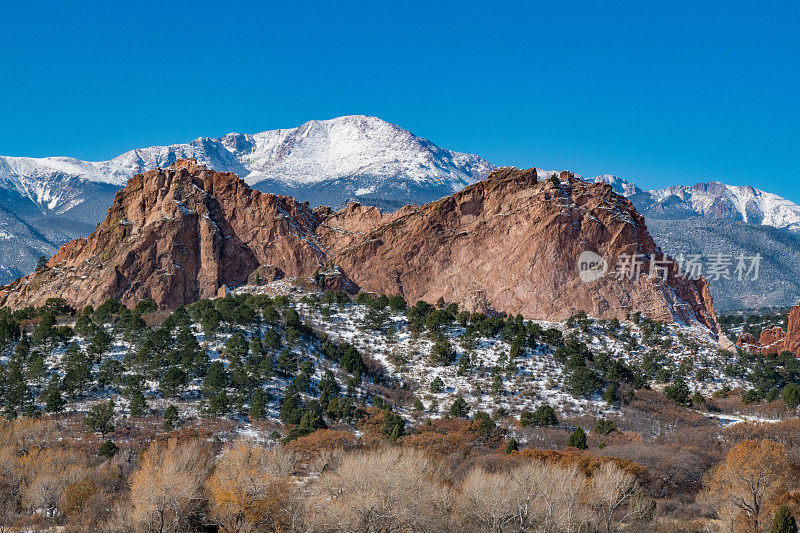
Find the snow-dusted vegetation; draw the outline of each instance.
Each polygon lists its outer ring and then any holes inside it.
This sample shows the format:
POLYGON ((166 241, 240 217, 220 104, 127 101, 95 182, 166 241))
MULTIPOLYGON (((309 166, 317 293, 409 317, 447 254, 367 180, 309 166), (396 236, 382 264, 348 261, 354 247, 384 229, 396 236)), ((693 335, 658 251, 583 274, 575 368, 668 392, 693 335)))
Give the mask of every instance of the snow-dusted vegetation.
POLYGON ((407 421, 455 415, 453 403, 465 406, 465 415, 481 411, 515 418, 549 405, 561 418, 614 416, 638 389, 655 388, 677 396, 680 403, 702 409, 705 399, 736 389, 754 389, 763 397, 780 393, 783 383, 759 384, 758 357, 721 350, 715 336, 703 328, 661 323, 636 314, 625 320, 595 320, 581 313, 560 324, 466 312, 447 302, 407 304, 404 299, 363 293, 354 299, 341 292, 315 290, 313 284, 276 282, 269 287, 243 287, 227 298, 201 301, 171 313, 157 311, 150 300, 128 309, 111 299, 97 309, 72 310, 56 299, 44 308, 3 314, 2 406, 8 418, 41 412, 88 411, 93 405, 113 399, 115 415, 132 416, 164 412, 172 404, 181 420, 197 417, 219 417, 241 422, 266 419, 297 425, 312 410, 318 426, 326 419, 352 424, 359 406, 385 406, 407 421))
MULTIPOLYGON (((399 526, 400 530, 474 531, 674 530, 686 516, 718 516, 705 505, 727 505, 727 481, 745 456, 754 466, 753 475, 777 475, 762 491, 771 502, 782 495, 796 443, 800 366, 792 354, 765 357, 721 349, 714 334, 701 328, 662 323, 634 313, 623 320, 596 320, 581 313, 560 324, 467 312, 445 301, 408 303, 402 297, 320 290, 312 280, 281 280, 265 286, 238 288, 226 297, 200 301, 172 312, 159 311, 149 299, 130 309, 111 299, 95 309, 73 310, 57 299, 40 309, 0 312, 0 402, 5 420, 0 426, 0 524, 35 530, 65 525, 80 532, 100 524, 109 531, 228 529, 237 531, 286 530, 340 531, 399 526), (380 492, 380 504, 396 511, 384 518, 365 513, 364 500, 380 492)), ((755 332, 768 322, 753 317, 721 319, 725 332, 755 332)), ((772 510, 747 519, 762 525, 772 510)))

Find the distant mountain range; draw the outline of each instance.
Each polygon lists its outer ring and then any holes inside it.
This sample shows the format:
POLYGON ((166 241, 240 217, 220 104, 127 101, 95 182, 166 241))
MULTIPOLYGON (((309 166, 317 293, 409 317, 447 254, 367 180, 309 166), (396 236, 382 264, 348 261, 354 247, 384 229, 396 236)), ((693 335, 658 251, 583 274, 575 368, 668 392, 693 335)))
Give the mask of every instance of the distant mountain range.
POLYGON ((487 176, 494 166, 478 156, 444 149, 393 124, 374 117, 360 116, 346 116, 329 120, 308 122, 296 128, 274 130, 253 134, 231 133, 219 138, 202 137, 188 143, 136 149, 105 162, 88 162, 62 157, 33 158, 15 157, 0 157, 0 187, 15 192, 51 212, 63 213, 88 200, 82 189, 88 182, 120 188, 134 175, 158 167, 165 167, 181 159, 192 158, 214 170, 235 173, 257 190, 300 197, 315 205, 339 206, 348 200, 364 200, 401 206, 407 203, 431 201, 456 191, 487 176))
POLYGON ((680 220, 700 218, 734 220, 756 225, 761 225, 798 232, 800 228, 800 206, 777 195, 759 190, 749 186, 733 186, 714 181, 688 186, 673 186, 658 190, 646 191, 631 182, 615 176, 603 175, 590 180, 610 184, 616 192, 629 198, 646 218, 669 220, 680 220))
POLYGON ((88 235, 105 216, 116 192, 134 175, 158 167, 166 167, 180 159, 192 158, 214 170, 234 172, 258 190, 293 196, 312 204, 338 206, 352 200, 393 210, 409 203, 425 203, 452 193, 487 176, 494 166, 478 156, 444 149, 393 124, 374 117, 345 116, 329 120, 308 122, 296 128, 275 130, 252 134, 231 133, 220 138, 199 138, 188 143, 131 150, 109 161, 88 162, 66 157, 29 158, 0 156, 0 283, 6 283, 31 271, 40 255, 53 255, 60 245, 71 239, 88 235))
POLYGON ((610 184, 616 192, 629 198, 640 213, 645 216, 650 233, 663 249, 673 256, 701 254, 705 260, 718 253, 752 257, 759 253, 762 258, 757 280, 739 280, 737 276, 709 280, 717 310, 750 309, 766 307, 785 307, 795 305, 800 297, 800 206, 779 196, 747 186, 732 186, 713 181, 692 186, 674 186, 658 190, 647 191, 626 180, 614 176, 604 175, 591 180, 610 184))
MULTIPOLYGON (((115 193, 134 175, 155 167, 165 167, 180 159, 192 158, 214 170, 234 172, 257 190, 292 196, 315 205, 340 206, 351 200, 392 210, 407 204, 436 200, 486 177, 495 166, 479 156, 450 151, 379 118, 363 116, 348 116, 322 121, 310 121, 296 128, 274 130, 253 134, 231 133, 219 138, 199 138, 188 143, 136 149, 105 162, 88 162, 66 157, 29 158, 0 156, 0 283, 5 283, 31 271, 40 255, 50 256, 67 240, 87 235, 103 219, 115 193)), ((759 281, 750 283, 722 279, 710 283, 717 310, 794 305, 800 296, 800 266, 794 263, 800 249, 800 205, 773 194, 746 186, 731 186, 716 182, 648 191, 623 178, 605 174, 588 180, 610 184, 616 192, 630 199, 646 219, 653 238, 670 254, 728 252, 762 253, 764 260, 759 281)))

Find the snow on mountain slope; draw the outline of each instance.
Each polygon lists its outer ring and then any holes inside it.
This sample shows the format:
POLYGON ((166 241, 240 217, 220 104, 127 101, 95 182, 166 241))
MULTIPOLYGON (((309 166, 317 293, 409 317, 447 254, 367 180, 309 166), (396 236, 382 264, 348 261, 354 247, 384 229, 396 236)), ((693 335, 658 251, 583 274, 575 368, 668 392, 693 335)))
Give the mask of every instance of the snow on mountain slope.
POLYGON ((252 134, 231 133, 220 138, 198 138, 188 143, 131 150, 109 161, 89 162, 67 157, 0 157, 0 283, 6 283, 33 270, 39 256, 52 254, 62 244, 73 238, 84 237, 104 218, 116 192, 134 175, 156 167, 165 167, 180 159, 193 158, 212 169, 235 173, 259 190, 293 196, 316 205, 338 206, 349 200, 395 209, 407 203, 422 203, 438 199, 485 177, 495 167, 478 156, 444 149, 395 125, 374 117, 346 116, 329 120, 308 122, 296 128, 275 130, 252 134))
POLYGON ((715 219, 728 219, 794 231, 800 231, 800 205, 774 194, 759 190, 749 186, 733 186, 713 181, 692 186, 673 186, 658 190, 645 191, 629 181, 608 174, 589 179, 591 181, 611 184, 616 192, 630 198, 636 206, 646 217, 658 219, 704 218, 715 219))
POLYGON ((651 192, 660 204, 674 199, 678 199, 697 213, 710 218, 731 218, 745 222, 795 230, 800 229, 800 206, 777 195, 759 190, 749 186, 733 186, 715 182, 711 182, 690 187, 682 186, 675 186, 651 192))
POLYGON ((605 183, 611 185, 614 191, 618 194, 628 197, 642 192, 642 189, 633 183, 618 177, 611 175, 602 175, 592 178, 589 180, 598 183, 605 183))
POLYGON ((709 280, 716 310, 721 311, 737 309, 790 306, 796 304, 800 290, 800 269, 794 259, 800 251, 800 206, 779 196, 746 186, 731 186, 716 182, 703 183, 692 186, 674 186, 659 190, 647 191, 626 180, 615 176, 604 175, 589 180, 610 184, 617 193, 628 197, 647 222, 648 230, 658 244, 669 254, 675 257, 699 254, 706 259, 718 253, 752 256, 759 254, 763 257, 757 279, 718 278, 709 280))
POLYGON ((51 211, 64 211, 81 203, 80 186, 87 181, 122 187, 131 176, 149 169, 167 166, 179 159, 192 158, 216 170, 233 172, 261 190, 290 193, 316 204, 314 192, 331 183, 339 195, 327 193, 324 198, 335 200, 334 204, 362 196, 385 196, 388 201, 397 200, 398 193, 406 200, 422 202, 437 199, 485 177, 494 166, 477 156, 446 150, 395 125, 374 117, 360 116, 345 116, 329 120, 308 122, 296 128, 275 130, 252 134, 231 133, 220 138, 198 138, 189 143, 136 149, 105 162, 88 162, 62 157, 35 158, 0 157, 0 186, 14 191, 51 211))

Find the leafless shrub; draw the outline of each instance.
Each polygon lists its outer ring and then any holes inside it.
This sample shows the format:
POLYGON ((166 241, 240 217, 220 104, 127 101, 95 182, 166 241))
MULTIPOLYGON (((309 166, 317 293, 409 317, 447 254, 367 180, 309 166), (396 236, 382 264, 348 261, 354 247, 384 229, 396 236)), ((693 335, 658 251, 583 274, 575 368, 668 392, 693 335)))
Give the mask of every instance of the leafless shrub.
POLYGON ((149 531, 178 531, 180 526, 186 525, 203 500, 203 487, 211 465, 212 455, 208 445, 198 440, 179 441, 173 438, 166 443, 154 443, 143 454, 137 471, 131 477, 131 491, 132 519, 143 529, 149 531))
POLYGON ((351 454, 343 458, 338 468, 325 474, 315 483, 314 493, 309 502, 308 527, 313 531, 332 531, 355 532, 373 531, 432 530, 442 527, 447 521, 449 497, 441 469, 420 452, 391 448, 372 452, 351 454))
POLYGON ((268 450, 262 446, 240 439, 226 447, 207 483, 209 514, 213 521, 225 531, 247 532, 267 529, 271 531, 284 530, 292 525, 300 507, 294 484, 288 479, 294 468, 294 454, 280 447, 268 450))

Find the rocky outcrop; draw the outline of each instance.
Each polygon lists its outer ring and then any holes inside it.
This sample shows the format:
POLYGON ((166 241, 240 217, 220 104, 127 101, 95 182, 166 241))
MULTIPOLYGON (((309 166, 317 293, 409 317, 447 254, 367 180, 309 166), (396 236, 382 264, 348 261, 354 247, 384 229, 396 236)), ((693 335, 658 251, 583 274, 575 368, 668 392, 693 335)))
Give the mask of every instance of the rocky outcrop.
POLYGON ((373 292, 404 295, 408 301, 444 299, 472 310, 507 312, 533 318, 561 320, 581 310, 599 318, 622 318, 637 310, 655 319, 698 322, 716 331, 714 310, 705 280, 690 281, 677 275, 677 264, 663 257, 633 205, 606 184, 588 184, 565 172, 558 179, 539 182, 536 169, 501 168, 484 180, 440 200, 421 206, 408 206, 389 214, 353 203, 336 212, 324 207, 314 210, 292 198, 253 191, 233 174, 213 172, 188 159, 136 176, 117 194, 105 220, 90 237, 69 242, 49 262, 46 270, 6 286, 0 296, 0 304, 13 307, 42 304, 48 297, 61 296, 78 307, 116 297, 128 305, 151 296, 165 309, 217 294, 220 287, 242 285, 261 265, 272 265, 289 277, 309 277, 326 273, 326 286, 356 287, 373 292), (578 274, 577 259, 586 250, 601 256, 612 268, 623 257, 635 255, 642 271, 636 279, 620 278, 609 273, 585 283, 578 274))
POLYGON ((749 333, 741 335, 737 340, 735 345, 741 348, 749 350, 756 350, 760 349, 760 345, 758 339, 755 338, 755 336, 749 333))
POLYGON ((247 279, 247 284, 251 286, 258 286, 268 284, 273 281, 284 278, 285 274, 281 269, 274 265, 261 265, 250 274, 247 279))
POLYGON ((608 184, 588 184, 565 172, 556 180, 539 181, 535 169, 500 168, 483 181, 420 208, 385 214, 371 208, 352 206, 330 215, 316 231, 331 260, 342 267, 363 289, 383 293, 402 293, 409 300, 435 301, 439 298, 475 309, 490 307, 498 311, 561 320, 581 310, 595 316, 624 318, 628 312, 639 311, 661 320, 698 321, 716 330, 714 310, 705 280, 691 281, 677 277, 677 266, 670 260, 662 267, 671 274, 665 279, 650 277, 650 259, 660 259, 662 254, 648 233, 643 219, 628 200, 614 193, 608 184), (589 250, 603 257, 613 267, 622 256, 639 254, 643 275, 634 280, 619 279, 610 274, 585 284, 579 277, 576 264, 580 253, 589 250))
POLYGON ((356 294, 360 291, 360 287, 351 280, 347 276, 340 267, 337 266, 326 271, 322 271, 315 274, 318 287, 324 290, 341 291, 351 294, 356 294))
POLYGON ((785 350, 785 334, 782 328, 778 326, 776 326, 763 330, 759 338, 759 344, 761 347, 761 352, 766 355, 771 354, 778 354, 785 350))
POLYGON ((75 306, 96 305, 113 296, 128 305, 151 296, 162 308, 170 308, 202 298, 214 297, 222 285, 231 287, 243 284, 249 274, 262 264, 277 264, 288 276, 309 276, 325 261, 325 255, 316 242, 315 230, 319 220, 308 206, 291 198, 260 193, 251 189, 233 174, 210 171, 191 160, 181 160, 168 168, 149 171, 132 178, 124 189, 117 193, 106 218, 88 238, 74 240, 66 244, 50 260, 45 271, 21 279, 6 287, 0 297, 0 303, 12 307, 43 304, 48 297, 61 296, 75 306))
POLYGON ((759 353, 763 355, 773 355, 781 353, 786 350, 786 335, 782 328, 778 326, 773 326, 762 331, 758 339, 749 333, 743 335, 738 339, 736 344, 741 348, 749 351, 752 353, 759 353))
POLYGON ((790 311, 788 318, 788 323, 784 343, 784 349, 789 351, 797 355, 800 355, 800 303, 790 311))

